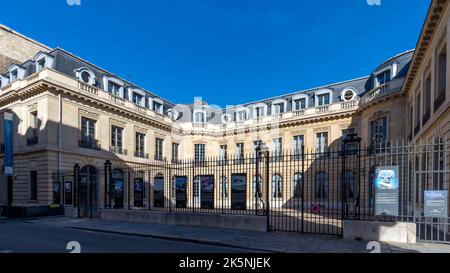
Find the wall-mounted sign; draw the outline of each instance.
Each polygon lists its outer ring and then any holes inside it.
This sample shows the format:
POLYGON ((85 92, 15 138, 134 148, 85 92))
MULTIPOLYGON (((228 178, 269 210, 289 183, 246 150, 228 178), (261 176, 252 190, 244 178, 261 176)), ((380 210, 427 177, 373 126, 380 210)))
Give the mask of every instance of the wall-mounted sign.
POLYGON ((398 216, 399 192, 399 166, 385 166, 383 167, 376 167, 375 172, 375 178, 374 182, 375 192, 375 215, 384 216, 398 216))
POLYGON ((4 174, 8 176, 14 175, 13 174, 13 115, 10 113, 5 112, 4 115, 4 174))
POLYGON ((214 208, 214 176, 210 175, 206 176, 200 176, 200 180, 201 194, 200 198, 201 200, 201 208, 206 209, 210 209, 214 208))
POLYGON ((187 177, 183 176, 178 176, 175 178, 176 194, 176 208, 186 208, 187 206, 187 177))
POLYGON ((424 191, 424 216, 432 218, 448 218, 448 190, 440 190, 438 191, 424 191))
POLYGON ((246 210, 246 204, 247 200, 246 196, 247 196, 246 192, 247 186, 247 179, 246 174, 232 174, 231 179, 231 209, 236 210, 246 210))
POLYGON ((135 178, 134 181, 134 206, 137 207, 143 207, 144 205, 144 183, 143 178, 135 178))

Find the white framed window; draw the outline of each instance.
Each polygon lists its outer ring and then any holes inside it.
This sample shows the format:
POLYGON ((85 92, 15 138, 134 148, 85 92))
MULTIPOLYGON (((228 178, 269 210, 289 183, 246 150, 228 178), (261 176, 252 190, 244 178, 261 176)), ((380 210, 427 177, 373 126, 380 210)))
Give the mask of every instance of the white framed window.
POLYGON ((21 79, 23 79, 25 75, 25 70, 23 67, 14 64, 10 66, 8 70, 9 78, 9 82, 11 83, 16 80, 21 79))
POLYGON ((194 110, 193 113, 193 122, 196 123, 205 123, 206 121, 206 111, 204 110, 194 110))
POLYGON ((171 119, 176 120, 179 118, 179 114, 178 110, 174 109, 169 109, 168 111, 168 115, 171 119))
POLYGON ((327 151, 328 147, 328 132, 319 132, 321 133, 316 133, 316 140, 315 144, 316 148, 316 153, 324 153, 327 151))
POLYGON ((308 95, 304 94, 300 94, 292 97, 292 111, 301 110, 308 108, 308 95))
POLYGON ((316 91, 315 94, 315 106, 318 107, 328 105, 332 103, 332 91, 328 89, 321 89, 323 90, 316 91))
POLYGON ((40 52, 36 54, 34 59, 36 64, 36 72, 38 72, 45 68, 47 68, 52 67, 53 61, 53 57, 45 53, 41 52, 40 52))
POLYGON ((260 118, 267 115, 267 104, 263 103, 259 103, 252 106, 253 110, 253 118, 260 118))
POLYGON ((0 75, 0 88, 2 88, 7 85, 9 84, 9 78, 2 75, 0 75))
POLYGON ((388 82, 392 79, 393 75, 391 66, 389 66, 376 73, 375 74, 375 87, 377 87, 384 84, 388 82))
POLYGON ((164 104, 162 100, 158 98, 151 98, 150 101, 151 108, 154 112, 158 113, 163 114, 164 108, 164 104))
POLYGON ((287 110, 287 101, 284 99, 279 99, 272 101, 272 105, 271 114, 273 115, 277 115, 283 113, 287 110))
POLYGON ((94 74, 90 69, 82 67, 76 70, 75 69, 75 74, 76 78, 86 84, 93 85, 95 85, 95 82, 96 78, 94 74))
POLYGON ((222 115, 221 120, 223 124, 226 124, 232 122, 232 115, 230 113, 226 113, 222 115))
POLYGON ((104 76, 103 78, 104 90, 114 95, 124 98, 124 83, 123 81, 116 78, 115 78, 104 76))

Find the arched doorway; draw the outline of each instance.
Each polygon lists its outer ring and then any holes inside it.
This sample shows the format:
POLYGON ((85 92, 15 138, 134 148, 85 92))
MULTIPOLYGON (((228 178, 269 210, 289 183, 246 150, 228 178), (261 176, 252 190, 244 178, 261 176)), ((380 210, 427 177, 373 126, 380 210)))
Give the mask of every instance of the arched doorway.
POLYGON ((87 217, 92 218, 96 215, 97 211, 98 197, 98 190, 97 171, 95 167, 89 165, 84 167, 80 171, 79 191, 79 195, 80 217, 87 217))

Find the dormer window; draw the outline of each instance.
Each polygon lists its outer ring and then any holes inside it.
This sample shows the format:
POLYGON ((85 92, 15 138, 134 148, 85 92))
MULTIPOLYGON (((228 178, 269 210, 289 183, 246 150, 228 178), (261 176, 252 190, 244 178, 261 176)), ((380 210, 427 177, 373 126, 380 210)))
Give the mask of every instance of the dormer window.
POLYGON ((236 114, 236 121, 245 121, 247 118, 247 112, 244 110, 239 110, 241 111, 237 111, 236 114))
POLYGON ((11 83, 16 80, 21 79, 23 79, 25 75, 25 70, 23 67, 14 64, 10 66, 8 70, 9 72, 9 82, 11 83))
POLYGON ((8 78, 3 76, 4 75, 0 75, 0 88, 2 88, 8 84, 9 83, 9 79, 8 78))
POLYGON ((273 104, 272 107, 272 114, 276 115, 277 114, 283 113, 285 109, 284 108, 284 104, 282 103, 276 103, 278 104, 273 104))
POLYGON ((206 113, 204 111, 200 110, 196 110, 195 112, 194 110, 194 122, 197 123, 205 123, 206 121, 206 113))
POLYGON ((133 104, 134 103, 140 105, 142 105, 142 102, 144 97, 141 95, 137 93, 133 92, 132 97, 133 104))
POLYGON ((330 103, 330 94, 320 94, 322 95, 317 95, 317 105, 320 106, 329 105, 330 103))
POLYGON ((46 59, 44 58, 42 58, 36 61, 36 68, 37 72, 38 72, 45 68, 46 64, 46 59))
POLYGON ((150 100, 151 109, 155 112, 158 113, 163 114, 164 109, 164 105, 162 100, 158 98, 152 98, 148 99, 150 100))
POLYGON ((18 79, 18 71, 16 68, 14 71, 13 69, 10 73, 10 82, 12 82, 18 79))
POLYGON ((298 98, 300 99, 296 99, 292 102, 294 102, 294 109, 297 110, 306 109, 306 98, 298 98))
POLYGON ((260 117, 264 116, 264 108, 262 107, 255 107, 254 111, 255 115, 256 118, 260 118, 260 117))
POLYGON ((121 86, 116 83, 109 81, 108 84, 108 92, 113 94, 117 96, 119 96, 120 92, 121 86))
POLYGON ((377 86, 383 85, 391 80, 391 69, 388 69, 376 75, 376 82, 377 86))
POLYGON ((274 115, 278 115, 285 112, 287 109, 287 101, 284 99, 277 99, 273 101, 272 102, 272 107, 271 114, 274 115))
POLYGON ((347 88, 343 90, 341 94, 341 100, 344 101, 350 101, 355 99, 356 97, 357 96, 355 91, 351 88, 347 88))
POLYGON ((36 54, 34 59, 36 64, 36 72, 39 72, 45 68, 50 67, 52 66, 53 58, 52 56, 48 54, 43 52, 40 52, 36 54))
POLYGON ((86 68, 81 68, 76 70, 75 69, 75 74, 76 78, 86 84, 93 85, 95 84, 95 77, 94 73, 90 70, 86 68))
POLYGON ((332 93, 333 91, 329 89, 322 89, 315 92, 315 107, 325 106, 331 104, 332 102, 332 93))
POLYGON ((252 106, 253 110, 253 118, 260 118, 267 115, 267 105, 264 103, 258 103, 252 106))

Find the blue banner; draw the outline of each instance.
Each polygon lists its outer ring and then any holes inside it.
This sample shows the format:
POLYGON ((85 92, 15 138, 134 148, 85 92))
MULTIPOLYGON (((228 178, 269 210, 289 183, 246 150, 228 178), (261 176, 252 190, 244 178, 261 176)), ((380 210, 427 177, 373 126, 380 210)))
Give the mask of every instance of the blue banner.
POLYGON ((11 113, 4 113, 4 167, 4 174, 9 176, 13 175, 13 131, 12 133, 13 125, 13 117, 11 113))

